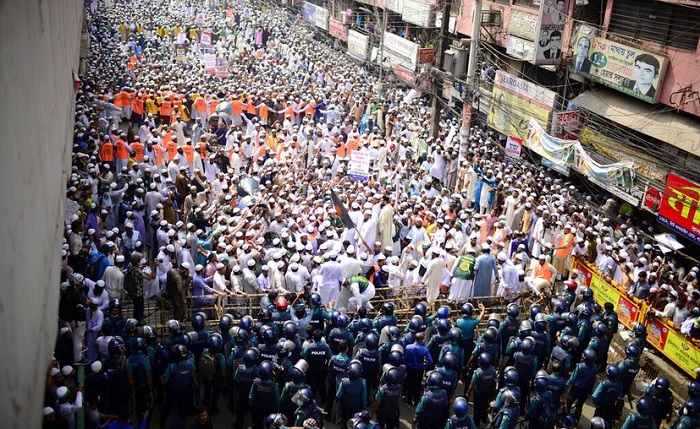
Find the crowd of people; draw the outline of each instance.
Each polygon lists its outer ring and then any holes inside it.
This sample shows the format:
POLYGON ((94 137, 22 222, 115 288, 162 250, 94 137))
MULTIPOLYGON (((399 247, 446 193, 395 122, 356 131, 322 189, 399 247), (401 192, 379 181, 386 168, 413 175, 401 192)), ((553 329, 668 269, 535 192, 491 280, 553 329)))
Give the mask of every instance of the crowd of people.
MULTIPOLYGON (((649 300, 657 316, 670 319, 684 334, 700 339, 698 267, 686 268, 647 237, 626 208, 617 209, 613 198, 598 209, 595 198, 530 163, 507 161, 493 132, 473 126, 467 138, 460 134, 458 121, 445 112, 434 138, 430 132, 429 97, 401 87, 381 91, 372 73, 310 36, 297 16, 279 8, 241 0, 225 7, 213 1, 117 1, 111 9, 95 0, 85 6, 91 49, 77 94, 72 169, 66 196, 66 224, 56 353, 47 374, 45 427, 76 427, 76 411, 84 409, 87 427, 122 428, 135 416, 144 428, 155 411, 161 427, 181 427, 192 418, 192 427, 212 427, 211 417, 226 403, 234 427, 322 427, 325 420, 357 427, 397 428, 401 399, 415 409, 414 422, 419 428, 514 427, 526 416, 530 427, 577 427, 585 400, 592 396, 596 427, 612 427, 630 395, 645 343, 645 326, 637 325, 623 361, 608 365, 608 347, 619 326, 612 304, 599 305, 577 270, 569 271, 573 257, 585 260, 626 290, 632 300, 649 300), (161 300, 173 314, 164 336, 147 324, 146 303, 161 300), (473 304, 496 297, 508 304, 506 317, 476 315, 473 304), (348 176, 353 151, 365 151, 371 161, 366 181, 348 176), (415 312, 407 323, 398 323, 397 307, 415 312), (225 309, 216 327, 211 322, 213 304, 225 309), (76 366, 85 365, 86 383, 77 383, 76 366), (216 73, 203 59, 212 53, 218 57, 216 73), (527 295, 540 303, 521 309, 527 295)), ((650 384, 624 422, 623 428, 658 427, 673 414, 668 380, 660 376, 650 384)), ((697 427, 700 386, 694 381, 673 428, 697 427)))

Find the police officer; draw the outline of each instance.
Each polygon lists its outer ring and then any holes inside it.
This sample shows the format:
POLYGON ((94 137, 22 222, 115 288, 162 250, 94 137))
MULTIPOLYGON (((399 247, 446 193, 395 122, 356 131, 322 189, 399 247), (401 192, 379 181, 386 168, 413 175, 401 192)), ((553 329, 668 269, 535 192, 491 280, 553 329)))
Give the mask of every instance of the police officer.
POLYGON ((447 421, 445 429, 476 429, 476 426, 472 417, 468 415, 468 403, 466 399, 462 397, 457 397, 454 401, 453 405, 454 409, 454 413, 447 421))
POLYGON ((311 320, 310 325, 314 330, 318 329, 322 331, 324 330, 326 321, 327 321, 331 318, 332 308, 326 310, 323 305, 321 300, 321 296, 317 293, 313 293, 310 297, 309 301, 311 308, 312 316, 311 320))
POLYGON ((354 360, 350 362, 347 371, 347 377, 342 378, 336 393, 336 398, 339 404, 340 412, 343 422, 350 420, 354 414, 362 410, 367 404, 367 388, 365 380, 361 378, 362 376, 362 364, 358 361, 354 360))
POLYGON ((287 300, 284 296, 279 296, 275 302, 275 308, 272 314, 272 322, 276 325, 278 332, 282 332, 283 327, 287 321, 292 321, 292 316, 289 310, 289 305, 287 300))
POLYGON ((546 372, 542 371, 538 371, 535 378, 534 383, 535 394, 530 401, 528 408, 528 428, 533 429, 539 428, 546 429, 553 429, 556 421, 556 410, 552 393, 548 390, 549 386, 549 380, 546 372))
POLYGON ((280 347, 278 343, 276 334, 273 327, 265 325, 261 327, 260 333, 261 339, 263 343, 259 346, 258 364, 265 360, 272 362, 277 360, 277 357, 280 351, 280 347))
POLYGON ((446 319, 438 319, 436 327, 437 331, 437 335, 433 335, 428 342, 427 347, 431 355, 433 362, 438 362, 439 356, 440 351, 443 344, 449 341, 449 332, 451 328, 451 323, 446 319))
POLYGON ((252 346, 249 341, 249 334, 245 329, 238 327, 233 327, 229 330, 232 340, 225 345, 227 373, 226 384, 228 387, 229 396, 228 401, 228 406, 231 411, 235 411, 235 398, 237 391, 237 386, 233 381, 236 371, 243 360, 244 353, 252 346))
MULTIPOLYGON (((234 322, 233 320, 233 316, 227 313, 222 316, 219 321, 219 333, 221 336, 224 343, 228 343, 232 339, 230 335, 230 330, 233 326, 234 322)), ((206 321, 204 313, 200 313, 194 314, 192 322, 193 329, 197 332, 204 331, 206 321)), ((203 338, 203 341, 201 349, 199 352, 199 356, 200 356, 207 338, 203 338)))
POLYGON ((441 362, 446 354, 450 353, 454 355, 457 361, 458 368, 456 370, 458 374, 460 373, 465 364, 464 349, 458 345, 463 336, 462 331, 459 327, 452 327, 448 334, 448 341, 442 345, 437 362, 441 362))
POLYGON ((549 361, 549 372, 553 372, 553 365, 558 363, 559 373, 562 377, 567 377, 571 368, 573 359, 571 353, 578 345, 578 339, 569 335, 562 335, 559 342, 552 350, 549 361))
POLYGON ((562 316, 570 306, 567 306, 565 302, 553 297, 552 302, 553 311, 545 316, 546 322, 547 322, 550 344, 556 344, 560 333, 565 327, 567 322, 562 316))
POLYGON ((206 344, 207 348, 200 359, 200 364, 198 370, 202 379, 204 392, 202 400, 202 405, 206 406, 210 415, 217 414, 219 400, 226 378, 226 359, 223 353, 223 340, 219 333, 214 333, 208 339, 206 344), (211 372, 207 374, 203 373, 211 372))
POLYGON ((475 344, 476 329, 478 325, 483 317, 485 312, 485 308, 483 304, 479 302, 478 305, 480 312, 478 317, 473 317, 474 308, 471 303, 467 303, 463 304, 460 310, 462 317, 455 322, 455 326, 460 329, 461 329, 462 337, 459 342, 459 346, 464 350, 464 356, 469 356, 473 351, 475 344))
POLYGON ((328 373, 328 366, 332 356, 332 352, 329 346, 323 340, 323 336, 321 330, 317 329, 313 333, 313 340, 302 349, 301 357, 308 362, 309 368, 306 375, 311 391, 320 395, 321 403, 326 403, 326 393, 325 384, 328 373))
POLYGON ((508 390, 504 393, 503 398, 504 404, 497 412, 490 426, 496 429, 516 429, 520 413, 520 395, 517 390, 508 390))
POLYGON ((104 363, 104 370, 107 375, 109 383, 109 388, 110 406, 108 411, 111 415, 118 413, 129 404, 131 390, 129 387, 128 376, 126 370, 126 366, 125 345, 120 337, 114 337, 108 344, 108 349, 109 357, 104 363))
POLYGON ((294 421, 295 426, 303 426, 310 418, 314 421, 318 428, 322 428, 324 420, 322 414, 313 398, 313 393, 309 388, 305 387, 298 390, 291 398, 293 402, 297 407, 294 413, 294 419, 289 421, 294 421))
POLYGON ((394 304, 390 302, 385 302, 380 309, 380 314, 374 319, 373 324, 373 329, 380 333, 386 326, 396 326, 398 323, 398 319, 394 314, 395 308, 394 304))
POLYGON ((326 382, 328 387, 327 392, 327 399, 325 409, 326 414, 331 414, 333 409, 334 401, 337 395, 338 388, 337 384, 345 374, 351 361, 347 354, 348 352, 348 342, 341 339, 338 344, 339 352, 331 357, 328 367, 326 382))
POLYGON ((651 401, 651 413, 658 427, 660 427, 662 421, 666 419, 667 423, 670 423, 673 410, 673 397, 670 388, 670 384, 668 379, 664 377, 659 377, 648 385, 644 392, 643 397, 649 398, 651 401))
POLYGON ((625 405, 622 401, 623 386, 620 380, 620 371, 618 367, 614 365, 610 365, 606 369, 607 380, 602 380, 598 385, 592 396, 595 407, 594 416, 603 418, 606 422, 612 426, 615 420, 619 417, 622 410, 622 405, 625 405))
POLYGON ((441 359, 435 370, 437 372, 442 376, 442 384, 447 393, 449 399, 451 398, 455 391, 459 380, 459 375, 458 370, 460 369, 460 365, 457 356, 450 352, 447 352, 441 359))
POLYGON ((597 371, 596 361, 597 359, 596 353, 589 349, 583 351, 583 360, 576 366, 567 383, 569 390, 566 402, 566 413, 569 414, 572 407, 576 406, 575 415, 577 420, 579 419, 582 411, 583 404, 592 391, 596 381, 597 371))
POLYGON ((183 420, 192 413, 194 405, 194 391, 197 387, 197 382, 196 369, 193 363, 189 358, 189 353, 186 347, 182 344, 178 344, 173 347, 173 355, 177 361, 169 365, 162 377, 162 381, 163 385, 167 386, 167 395, 165 405, 161 412, 160 423, 162 428, 165 424, 173 408, 176 404, 181 418, 183 420))
POLYGON ((347 329, 348 321, 348 317, 344 314, 340 314, 337 318, 335 326, 330 332, 327 338, 330 347, 334 354, 338 354, 340 349, 339 346, 340 342, 343 341, 350 346, 354 344, 354 338, 351 332, 347 329))
POLYGON ((483 353, 489 354, 492 360, 492 364, 494 367, 498 367, 500 358, 500 345, 497 338, 498 334, 497 328, 492 326, 487 328, 485 332, 477 342, 466 366, 467 369, 464 374, 465 388, 469 379, 470 381, 474 369, 477 365, 477 358, 483 353))
POLYGON ((636 412, 630 412, 620 429, 657 429, 656 424, 650 412, 651 410, 651 404, 649 398, 642 397, 637 401, 636 412))
POLYGON ((372 412, 377 414, 378 423, 380 428, 385 429, 394 429, 398 428, 399 422, 399 402, 402 392, 401 379, 398 369, 392 368, 387 373, 384 378, 384 383, 379 388, 376 394, 372 412))
POLYGON ((603 354, 607 355, 607 352, 609 347, 607 333, 607 326, 601 321, 593 323, 593 334, 588 344, 588 348, 596 352, 597 358, 597 364, 599 372, 603 370, 603 366, 604 361, 603 354))
POLYGON ((505 352, 509 343, 513 337, 517 337, 520 325, 518 318, 520 310, 518 304, 512 303, 507 306, 506 310, 507 318, 501 322, 498 328, 498 333, 501 339, 501 343, 500 348, 501 352, 505 352))
MULTIPOLYGON (((199 362, 204 350, 207 346, 207 341, 211 334, 205 330, 206 326, 206 319, 204 313, 199 312, 192 316, 191 324, 194 331, 187 334, 190 338, 190 344, 189 349, 194 356, 195 362, 199 362)), ((228 328, 226 332, 228 336, 228 328)))
MULTIPOLYGON (((310 365, 305 360, 301 359, 290 369, 290 380, 283 387, 280 397, 280 404, 281 412, 286 416, 288 421, 294 421, 295 413, 300 404, 296 404, 293 400, 295 394, 302 389, 306 389, 311 393, 311 389, 309 385, 305 383, 305 375, 310 365)), ((314 398, 308 398, 312 400, 314 398)))
POLYGON ((638 346, 641 351, 646 347, 647 343, 647 331, 646 326, 636 321, 633 326, 633 338, 631 344, 634 344, 638 346))
POLYGON ((534 354, 537 358, 538 363, 537 368, 538 370, 542 368, 550 354, 550 340, 547 331, 547 324, 546 317, 543 313, 539 313, 535 316, 534 329, 531 333, 532 338, 535 340, 534 354))
POLYGON ((640 355, 640 348, 635 344, 629 344, 625 350, 625 359, 617 364, 621 374, 621 380, 623 387, 623 395, 630 398, 630 391, 636 377, 640 370, 640 366, 638 362, 640 355))
POLYGON ((399 336, 401 335, 401 331, 395 326, 390 326, 383 331, 386 337, 385 342, 381 343, 382 337, 379 338, 379 355, 383 361, 381 362, 386 362, 389 358, 389 353, 392 347, 396 345, 402 345, 399 336))
POLYGON ((236 422, 234 426, 235 429, 242 429, 245 417, 251 410, 251 406, 249 396, 254 382, 258 375, 258 365, 257 367, 258 355, 254 349, 247 349, 243 355, 243 363, 237 366, 233 379, 235 384, 238 388, 238 401, 236 407, 236 422))
POLYGON ((151 363, 145 352, 146 350, 146 340, 143 338, 136 338, 134 343, 133 354, 126 360, 126 372, 131 387, 132 395, 138 416, 141 416, 150 406, 153 389, 151 363))
POLYGON ((441 375, 437 372, 433 372, 428 376, 427 383, 427 389, 416 408, 413 422, 418 429, 444 429, 447 420, 449 409, 449 403, 446 391, 442 387, 441 375))
POLYGON ((530 389, 530 385, 537 371, 538 363, 537 357, 533 354, 534 350, 534 340, 530 337, 526 337, 520 345, 520 350, 514 353, 514 365, 520 377, 519 381, 520 393, 522 401, 520 401, 521 411, 524 412, 526 404, 526 399, 529 398, 530 389))
POLYGON ((249 401, 253 417, 253 429, 262 429, 261 423, 265 416, 279 411, 278 408, 280 397, 279 389, 277 384, 273 378, 273 364, 269 361, 264 361, 259 365, 258 372, 258 377, 254 381, 249 394, 249 401))
POLYGON ((680 415, 676 421, 671 427, 673 429, 685 429, 696 428, 700 426, 700 404, 696 399, 686 401, 681 408, 680 415))
POLYGON ((552 371, 548 375, 548 388, 552 395, 553 402, 555 407, 555 411, 558 412, 560 408, 563 395, 566 389, 567 380, 560 375, 559 363, 553 363, 552 366, 552 371))
MULTIPOLYGON (((606 302, 603 306, 604 311, 602 315, 602 321, 605 325, 607 329, 606 335, 607 337, 607 345, 608 349, 612 341, 613 336, 618 332, 619 328, 619 322, 617 313, 614 310, 614 305, 610 302, 606 302)), ((606 349, 602 357, 602 367, 607 367, 607 360, 608 354, 606 349)))
POLYGON ((473 393, 474 413, 474 420, 477 425, 488 421, 488 416, 487 412, 489 404, 495 394, 497 383, 497 376, 496 371, 492 364, 492 357, 487 353, 481 353, 478 358, 478 368, 475 370, 470 383, 465 393, 465 397, 469 398, 473 393))
POLYGON ((365 347, 359 350, 355 355, 355 359, 361 363, 363 371, 362 376, 367 384, 368 398, 370 398, 372 393, 376 388, 379 379, 380 363, 380 355, 378 349, 378 344, 379 338, 375 333, 371 333, 366 336, 364 341, 365 347))

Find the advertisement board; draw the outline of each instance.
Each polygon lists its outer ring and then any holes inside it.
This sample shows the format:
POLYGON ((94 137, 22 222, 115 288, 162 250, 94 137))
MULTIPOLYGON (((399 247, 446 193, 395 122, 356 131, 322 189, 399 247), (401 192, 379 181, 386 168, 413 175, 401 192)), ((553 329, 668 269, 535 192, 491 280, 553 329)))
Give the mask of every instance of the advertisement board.
POLYGON ((343 41, 348 41, 348 27, 341 22, 333 19, 330 19, 328 23, 328 30, 330 35, 339 39, 343 41))
POLYGON ((411 71, 415 71, 418 61, 419 45, 392 33, 386 32, 384 34, 384 56, 389 59, 391 66, 400 65, 411 71))
POLYGON ((385 8, 396 13, 401 14, 403 13, 404 0, 385 0, 385 8))
POLYGON ((328 31, 328 25, 329 13, 327 9, 317 6, 316 5, 315 12, 315 26, 324 30, 328 31))
POLYGON ((413 0, 403 0, 402 16, 402 20, 415 25, 426 28, 432 28, 434 21, 434 6, 425 2, 413 0))
POLYGON ((523 39, 509 34, 506 41, 506 53, 510 55, 525 61, 533 62, 535 58, 535 42, 523 39))
POLYGON ((562 46, 570 0, 545 0, 541 3, 538 24, 535 64, 543 64, 556 65, 560 63, 562 56, 562 46))
POLYGON ((369 43, 369 36, 360 33, 354 30, 349 30, 348 35, 347 42, 348 48, 347 52, 352 56, 360 60, 364 61, 367 59, 369 43))
POLYGON ((663 353, 666 357, 677 365, 685 372, 689 375, 695 377, 696 371, 700 366, 700 349, 685 338, 666 321, 656 317, 651 316, 644 321, 647 328, 647 341, 653 346, 663 353))
POLYGON ((301 7, 301 11, 303 19, 308 23, 315 24, 316 5, 308 2, 302 2, 301 7))
POLYGON ((521 154, 523 141, 519 138, 511 136, 508 136, 506 141, 505 148, 504 152, 506 157, 515 160, 519 159, 521 154))
POLYGON ((668 58, 656 54, 599 37, 592 33, 579 30, 574 39, 574 56, 572 60, 572 69, 583 76, 619 91, 650 103, 658 102, 661 92, 661 88, 668 63, 668 58))
POLYGON ((550 114, 553 108, 557 94, 553 91, 516 77, 502 71, 498 70, 495 77, 492 93, 492 101, 487 119, 488 125, 503 134, 525 139, 528 134, 528 124, 531 117, 535 119, 543 128, 547 128, 550 114))
POLYGON ((420 48, 419 51, 419 61, 422 65, 423 63, 427 64, 434 64, 435 62, 435 50, 432 48, 420 48))
POLYGON ((552 116, 552 122, 551 131, 554 136, 561 138, 574 138, 580 128, 580 111, 576 110, 568 111, 554 112, 552 116))
POLYGON ((353 179, 362 180, 369 180, 369 171, 371 158, 369 150, 354 150, 350 155, 350 162, 349 162, 347 175, 353 179))
POLYGON ((646 190, 644 196, 642 208, 643 208, 653 213, 657 213, 661 202, 662 197, 660 191, 653 187, 649 186, 646 190))
POLYGON ((526 40, 533 41, 537 40, 538 15, 533 14, 514 9, 511 16, 507 33, 509 34, 526 40))
POLYGON ((699 244, 700 244, 700 213, 698 205, 700 201, 700 185, 689 181, 673 173, 669 173, 667 178, 666 187, 662 197, 658 212, 658 221, 663 224, 699 244))

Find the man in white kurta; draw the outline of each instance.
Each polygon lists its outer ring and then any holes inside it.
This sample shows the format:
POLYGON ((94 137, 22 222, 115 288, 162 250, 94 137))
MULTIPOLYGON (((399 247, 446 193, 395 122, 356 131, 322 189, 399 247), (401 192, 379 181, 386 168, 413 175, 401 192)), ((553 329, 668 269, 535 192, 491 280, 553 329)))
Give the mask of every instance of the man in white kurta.
POLYGON ((364 238, 364 242, 360 242, 358 245, 362 252, 372 253, 373 249, 366 246, 365 243, 370 246, 376 241, 377 229, 377 220, 372 217, 372 209, 365 209, 364 213, 364 217, 361 225, 359 228, 360 237, 364 238))
POLYGON ((337 254, 332 253, 326 255, 328 257, 326 261, 322 263, 320 270, 321 281, 319 289, 319 293, 323 304, 326 305, 332 300, 337 301, 339 297, 339 288, 344 279, 343 268, 341 264, 337 262, 337 254))
POLYGON ((439 289, 442 282, 443 274, 445 267, 445 260, 442 256, 440 250, 430 249, 432 257, 428 262, 426 271, 422 278, 422 282, 426 285, 427 290, 426 295, 427 303, 431 304, 436 300, 439 294, 439 289))
POLYGON ((378 239, 382 244, 382 248, 389 246, 393 246, 394 225, 393 222, 394 210, 392 205, 390 204, 388 196, 384 196, 382 202, 382 206, 377 224, 379 235, 378 239))

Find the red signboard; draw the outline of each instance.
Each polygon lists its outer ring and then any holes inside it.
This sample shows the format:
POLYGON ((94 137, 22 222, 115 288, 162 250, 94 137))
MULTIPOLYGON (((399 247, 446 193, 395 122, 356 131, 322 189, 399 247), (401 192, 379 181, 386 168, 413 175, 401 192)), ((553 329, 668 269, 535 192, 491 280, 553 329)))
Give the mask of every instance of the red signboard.
POLYGON ((463 104, 462 119, 462 126, 470 128, 471 124, 471 120, 473 108, 471 102, 464 102, 463 104))
POLYGON ((347 42, 348 36, 348 27, 341 22, 333 19, 330 19, 328 23, 328 31, 330 35, 339 39, 347 42))
POLYGON ((624 295, 620 294, 616 308, 616 313, 617 311, 619 322, 626 326, 632 326, 636 322, 639 310, 637 306, 630 300, 625 297, 624 295))
POLYGON ((700 185, 689 181, 672 173, 669 173, 664 193, 662 197, 658 212, 658 221, 683 235, 697 243, 700 244, 700 213, 698 205, 700 201, 700 185))
POLYGON ((419 63, 432 64, 434 64, 435 60, 435 50, 432 48, 420 48, 419 51, 419 63))
POLYGON ((394 69, 394 73, 400 78, 406 82, 412 85, 415 84, 415 80, 416 78, 415 73, 408 69, 402 66, 398 65, 396 65, 394 69))
POLYGON ((647 341, 654 346, 659 349, 663 350, 666 344, 668 336, 668 328, 662 323, 656 319, 652 319, 651 323, 649 324, 648 329, 647 341))
POLYGON ((645 193, 643 204, 643 208, 644 208, 654 213, 656 213, 660 205, 661 201, 661 193, 656 189, 652 187, 648 187, 645 193))

